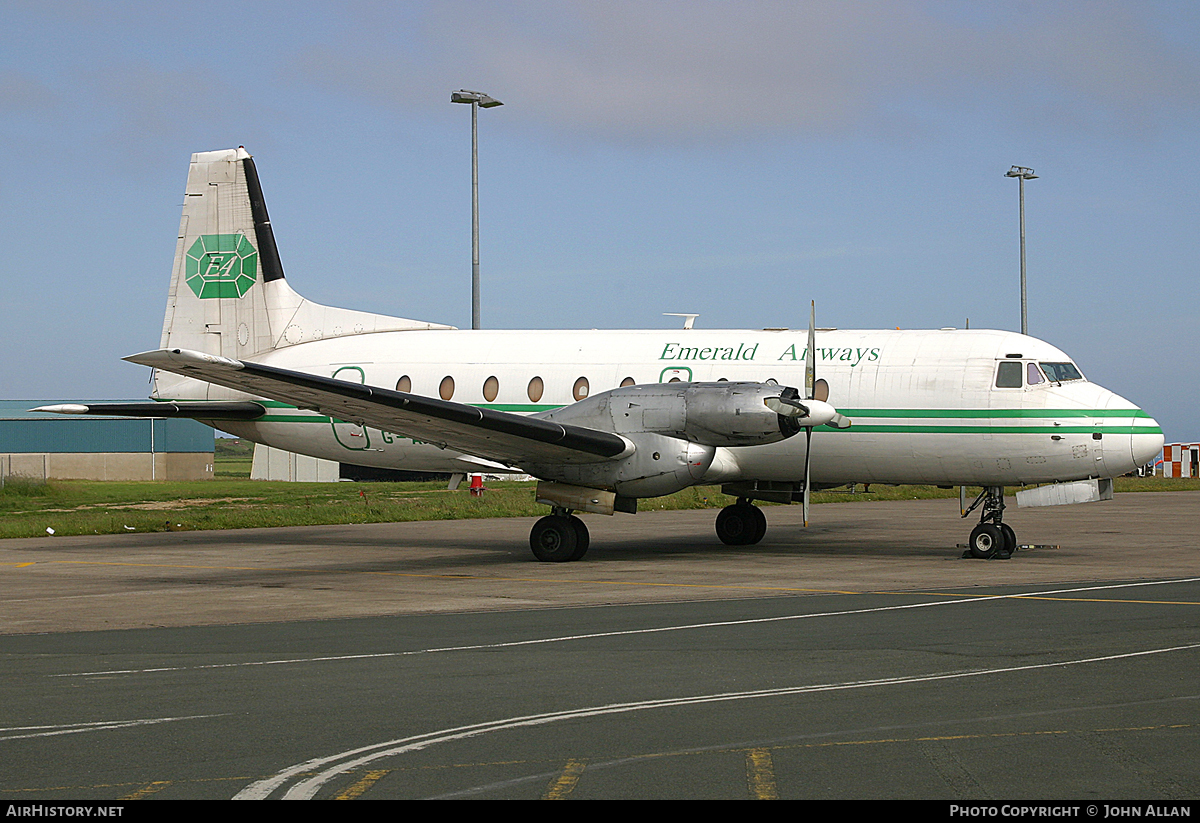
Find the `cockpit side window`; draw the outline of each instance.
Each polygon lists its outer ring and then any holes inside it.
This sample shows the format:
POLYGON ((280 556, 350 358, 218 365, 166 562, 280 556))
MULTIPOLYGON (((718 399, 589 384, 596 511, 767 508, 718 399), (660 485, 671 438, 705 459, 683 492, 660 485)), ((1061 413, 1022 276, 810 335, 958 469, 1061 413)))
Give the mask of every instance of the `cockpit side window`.
POLYGON ((1041 368, 1049 379, 1054 382, 1063 382, 1073 380, 1080 380, 1084 379, 1077 367, 1072 362, 1041 362, 1041 368))
POLYGON ((1016 360, 1008 361, 1006 360, 999 363, 996 375, 995 387, 1000 388, 1022 388, 1022 363, 1016 360))
POLYGON ((1039 369, 1037 364, 1033 362, 1028 362, 1026 370, 1026 384, 1032 386, 1044 383, 1045 379, 1039 369))

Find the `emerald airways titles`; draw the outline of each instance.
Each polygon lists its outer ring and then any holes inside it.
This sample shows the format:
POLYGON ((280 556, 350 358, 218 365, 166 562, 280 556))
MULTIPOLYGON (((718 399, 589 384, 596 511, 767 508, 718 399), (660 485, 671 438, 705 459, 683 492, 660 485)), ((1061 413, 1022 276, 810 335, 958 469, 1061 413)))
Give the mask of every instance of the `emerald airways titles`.
MULTIPOLYGON (((741 342, 736 346, 687 346, 676 343, 667 343, 659 357, 659 361, 739 361, 772 360, 776 361, 801 362, 807 358, 807 347, 798 349, 796 344, 789 345, 776 358, 769 355, 758 358, 760 343, 750 345, 741 342)), ((865 362, 879 361, 881 349, 877 347, 833 347, 815 349, 817 359, 823 362, 844 362, 853 367, 865 362)))

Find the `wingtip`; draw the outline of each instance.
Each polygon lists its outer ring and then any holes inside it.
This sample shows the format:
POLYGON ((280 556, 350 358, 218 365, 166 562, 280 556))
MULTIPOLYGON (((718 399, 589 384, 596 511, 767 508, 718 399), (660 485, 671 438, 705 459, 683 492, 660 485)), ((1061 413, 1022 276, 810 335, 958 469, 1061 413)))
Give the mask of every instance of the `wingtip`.
POLYGON ((81 415, 89 413, 89 406, 82 404, 53 404, 55 405, 40 406, 27 411, 34 412, 81 415))
POLYGON ((244 366, 240 361, 213 354, 183 349, 162 349, 144 352, 124 357, 125 361, 154 368, 172 365, 219 365, 240 370, 244 366))

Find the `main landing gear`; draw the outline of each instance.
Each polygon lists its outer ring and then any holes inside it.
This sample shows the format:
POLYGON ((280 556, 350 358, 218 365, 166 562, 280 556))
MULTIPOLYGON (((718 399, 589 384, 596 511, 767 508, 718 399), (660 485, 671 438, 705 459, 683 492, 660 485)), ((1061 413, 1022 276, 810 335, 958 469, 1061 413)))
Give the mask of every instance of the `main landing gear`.
POLYGON ((1017 549, 1017 540, 1014 530, 1001 520, 1005 506, 1003 496, 1003 486, 990 486, 984 488, 973 504, 962 514, 964 518, 982 503, 983 508, 979 524, 971 531, 967 552, 963 555, 981 559, 1008 559, 1017 549))
POLYGON ((590 542, 589 533, 586 526, 581 519, 573 515, 569 509, 554 507, 551 515, 543 517, 536 522, 530 534, 530 543, 534 556, 541 562, 565 562, 579 560, 586 554, 590 542))
POLYGON ((754 505, 747 498, 740 498, 737 503, 723 508, 716 518, 716 532, 721 541, 727 545, 752 545, 761 541, 766 533, 767 525, 765 516, 760 508, 754 505))
MULTIPOLYGON (((536 559, 543 562, 567 562, 581 559, 587 552, 589 545, 589 533, 583 521, 566 508, 554 507, 551 514, 538 520, 530 532, 530 546, 536 559)), ((721 541, 728 545, 752 545, 761 541, 767 532, 766 518, 761 509, 742 497, 736 504, 725 507, 718 515, 716 521, 716 532, 721 541)))

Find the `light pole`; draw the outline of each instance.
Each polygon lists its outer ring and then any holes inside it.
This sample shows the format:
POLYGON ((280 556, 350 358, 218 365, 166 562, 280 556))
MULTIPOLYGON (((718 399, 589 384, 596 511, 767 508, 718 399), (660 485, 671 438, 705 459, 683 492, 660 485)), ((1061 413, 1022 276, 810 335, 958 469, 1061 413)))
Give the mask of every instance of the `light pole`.
POLYGON ((1024 184, 1026 180, 1038 179, 1033 169, 1014 165, 1004 176, 1019 179, 1020 227, 1020 299, 1021 333, 1028 334, 1027 321, 1026 261, 1025 239, 1024 184))
POLYGON ((479 92, 462 89, 451 94, 451 103, 470 103, 472 111, 472 329, 480 329, 479 225, 478 212, 478 167, 477 144, 477 113, 479 107, 489 108, 503 105, 501 101, 479 92))

